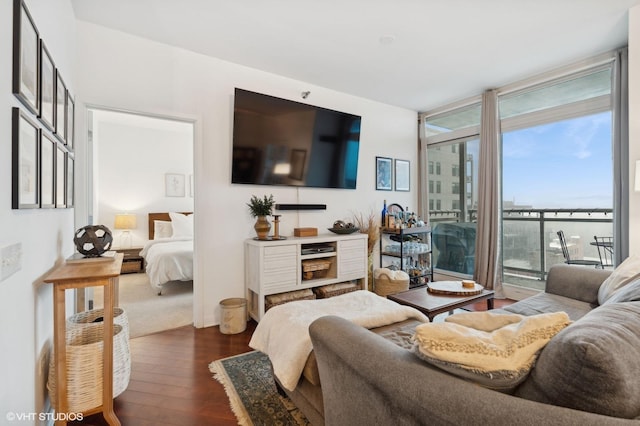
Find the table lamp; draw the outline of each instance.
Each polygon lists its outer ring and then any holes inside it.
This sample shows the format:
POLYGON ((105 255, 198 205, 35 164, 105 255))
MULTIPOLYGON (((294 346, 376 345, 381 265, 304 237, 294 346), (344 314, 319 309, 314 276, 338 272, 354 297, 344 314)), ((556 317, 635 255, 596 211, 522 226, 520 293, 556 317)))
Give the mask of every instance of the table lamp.
POLYGON ((136 214, 115 214, 115 229, 120 229, 124 230, 121 235, 121 248, 131 248, 131 235, 130 230, 136 228, 136 214))

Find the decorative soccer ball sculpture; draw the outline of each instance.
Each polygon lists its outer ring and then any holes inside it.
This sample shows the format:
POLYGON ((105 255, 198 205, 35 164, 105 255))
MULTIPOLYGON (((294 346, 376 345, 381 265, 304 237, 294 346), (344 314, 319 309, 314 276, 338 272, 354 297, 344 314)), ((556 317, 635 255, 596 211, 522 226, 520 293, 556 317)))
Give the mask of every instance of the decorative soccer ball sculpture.
POLYGON ((79 229, 75 232, 74 241, 78 252, 88 257, 95 257, 100 256, 111 248, 111 246, 113 239, 111 231, 105 225, 89 225, 79 229))

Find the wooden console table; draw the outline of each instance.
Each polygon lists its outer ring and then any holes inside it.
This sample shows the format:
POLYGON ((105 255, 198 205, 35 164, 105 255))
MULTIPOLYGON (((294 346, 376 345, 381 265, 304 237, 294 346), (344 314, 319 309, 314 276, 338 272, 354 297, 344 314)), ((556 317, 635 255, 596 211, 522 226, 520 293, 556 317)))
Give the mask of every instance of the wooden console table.
MULTIPOLYGON (((117 426, 121 424, 113 410, 113 327, 115 295, 123 259, 123 253, 118 253, 113 260, 105 261, 90 261, 75 263, 65 263, 54 270, 44 278, 44 282, 53 284, 54 322, 54 352, 56 371, 56 412, 63 413, 68 413, 66 357, 66 319, 65 290, 100 286, 104 286, 103 385, 102 405, 82 414, 89 415, 101 412, 108 425, 117 426)), ((55 425, 66 425, 66 420, 56 420, 55 425)))

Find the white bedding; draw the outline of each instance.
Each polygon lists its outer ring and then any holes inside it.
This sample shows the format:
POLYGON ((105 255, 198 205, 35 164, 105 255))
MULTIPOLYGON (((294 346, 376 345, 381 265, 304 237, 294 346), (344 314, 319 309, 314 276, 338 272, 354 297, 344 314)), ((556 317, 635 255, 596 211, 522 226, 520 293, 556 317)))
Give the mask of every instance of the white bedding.
POLYGON ((379 327, 412 318, 428 323, 427 317, 412 307, 404 306, 365 290, 361 290, 330 298, 290 302, 269 309, 261 319, 252 336, 249 346, 268 355, 273 366, 274 373, 284 387, 289 390, 295 389, 307 359, 312 349, 312 345, 308 330, 309 326, 315 319, 327 315, 340 316, 366 328, 379 327))
POLYGON ((148 241, 140 253, 141 256, 145 258, 146 266, 146 272, 150 280, 151 286, 159 291, 162 289, 162 285, 170 281, 188 281, 193 280, 193 239, 189 238, 163 238, 148 241))

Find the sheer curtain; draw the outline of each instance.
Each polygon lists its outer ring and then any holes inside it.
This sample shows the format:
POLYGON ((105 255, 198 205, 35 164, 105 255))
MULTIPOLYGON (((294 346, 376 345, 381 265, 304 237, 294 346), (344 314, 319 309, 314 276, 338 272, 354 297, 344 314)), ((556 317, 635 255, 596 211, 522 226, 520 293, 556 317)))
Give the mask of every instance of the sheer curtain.
POLYGON ((486 288, 495 290, 496 297, 504 297, 502 289, 501 275, 501 204, 499 126, 497 110, 497 94, 495 90, 489 90, 482 95, 482 113, 480 139, 478 190, 478 204, 475 257, 474 279, 486 288))
POLYGON ((614 211, 614 231, 613 229, 615 262, 617 266, 628 257, 629 251, 629 146, 628 74, 628 48, 625 47, 617 51, 613 71, 613 106, 613 142, 614 198, 615 202, 614 211))

